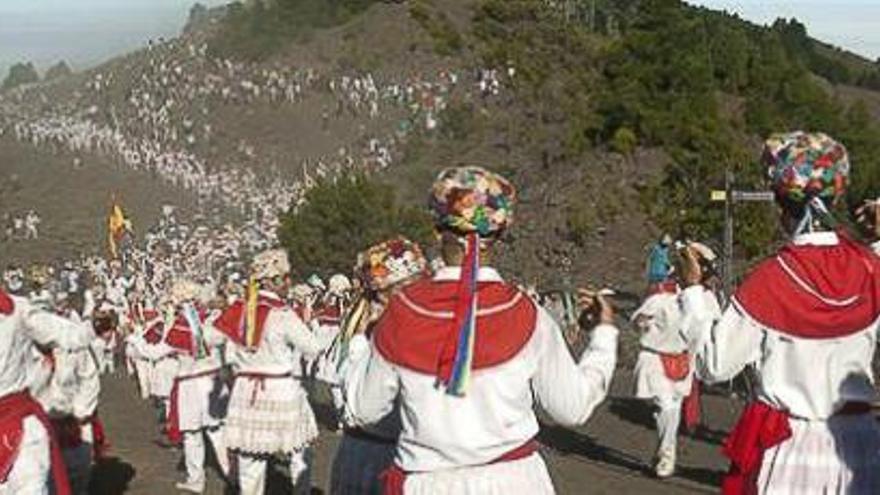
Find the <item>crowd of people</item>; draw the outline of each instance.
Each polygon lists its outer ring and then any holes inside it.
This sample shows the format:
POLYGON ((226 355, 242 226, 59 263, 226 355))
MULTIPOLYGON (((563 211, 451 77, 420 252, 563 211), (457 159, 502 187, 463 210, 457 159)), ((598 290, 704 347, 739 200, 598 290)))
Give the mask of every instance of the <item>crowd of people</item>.
MULTIPOLYGON (((538 450, 536 404, 562 426, 584 424, 606 397, 617 363, 618 324, 611 291, 589 290, 540 298, 531 290, 509 283, 491 266, 493 252, 513 220, 517 189, 507 179, 479 167, 451 168, 440 173, 428 196, 441 257, 427 261, 420 246, 400 237, 364 249, 351 273, 293 281, 287 255, 276 247, 280 213, 300 205, 317 180, 352 170, 379 171, 394 164, 398 144, 414 131, 432 132, 459 91, 486 99, 497 97, 516 69, 448 70, 391 79, 370 73, 324 74, 309 68, 267 67, 213 58, 195 37, 156 44, 99 72, 91 72, 75 98, 52 104, 46 86, 32 86, 0 96, 0 136, 74 155, 74 167, 96 154, 195 194, 203 212, 218 205, 229 215, 198 215, 184 222, 170 205, 142 238, 124 237, 116 259, 90 256, 49 265, 6 267, 0 297, 0 493, 87 493, 92 464, 110 447, 99 415, 101 376, 122 364, 141 397, 155 407, 163 436, 182 447, 186 476, 176 488, 199 494, 206 489, 206 449, 213 449, 222 478, 246 495, 263 494, 270 460, 287 462, 295 493, 309 493, 317 426, 306 384, 318 379, 329 388, 342 441, 333 461, 331 494, 417 494, 554 493, 553 482, 538 450), (202 148, 217 139, 211 113, 222 105, 297 105, 316 95, 331 96, 321 119, 399 117, 395 130, 304 162, 297 178, 248 163, 208 164, 202 148), (591 327, 585 350, 574 360, 563 331, 579 324, 591 327)), ((871 366, 880 316, 879 260, 868 245, 840 228, 831 211, 844 194, 851 170, 845 147, 826 135, 796 132, 770 137, 763 156, 791 242, 748 275, 734 294, 718 297, 711 250, 699 243, 662 239, 650 256, 646 297, 631 319, 641 336, 633 393, 654 409, 658 437, 653 468, 659 479, 675 474, 678 431, 698 422, 700 385, 728 381, 748 367, 756 377, 754 393, 723 447, 732 465, 722 484, 723 493, 880 493, 880 431, 870 412, 876 397, 871 366)), ((6 238, 39 239, 39 214, 7 217, 6 238)), ((877 238, 880 207, 870 202, 863 209, 864 237, 877 238)), ((258 161, 253 145, 238 142, 239 155, 258 161)), ((323 267, 297 267, 299 271, 321 272, 323 267)))
MULTIPOLYGON (((9 136, 23 143, 74 156, 73 167, 79 167, 93 156, 103 156, 125 168, 148 173, 195 196, 202 212, 218 206, 252 224, 273 244, 279 215, 302 203, 307 191, 323 178, 335 177, 350 171, 371 173, 391 167, 398 155, 400 144, 414 132, 433 132, 442 122, 442 114, 453 98, 466 100, 479 91, 485 97, 497 96, 506 81, 497 70, 484 69, 474 72, 471 86, 453 69, 401 75, 375 75, 369 72, 322 72, 313 68, 244 63, 210 55, 201 34, 193 33, 156 44, 75 79, 77 88, 63 99, 53 95, 64 82, 23 87, 0 95, 0 136, 9 136), (229 142, 228 137, 216 135, 218 111, 225 107, 264 104, 295 107, 310 97, 323 102, 320 118, 326 127, 331 120, 374 119, 381 117, 399 122, 386 132, 364 131, 359 139, 325 155, 300 158, 300 166, 277 167, 277 157, 267 157, 246 141, 229 142), (224 151, 209 159, 205 155, 218 147, 224 151)), ((34 231, 29 227, 23 230, 28 236, 34 231)))
MULTIPOLYGON (((610 290, 581 289, 576 305, 590 337, 581 355, 575 360, 557 318, 528 290, 505 281, 491 265, 493 252, 514 219, 516 188, 505 178, 476 166, 441 171, 428 194, 440 258, 428 261, 419 245, 400 237, 364 249, 350 274, 293 282, 286 252, 273 248, 261 250, 245 265, 218 267, 229 274, 226 284, 200 277, 204 268, 187 271, 189 258, 151 292, 141 284, 126 282, 118 263, 92 264, 92 275, 109 272, 108 285, 98 294, 94 284, 81 284, 69 265, 54 277, 68 280, 65 298, 47 291, 48 269, 30 275, 40 282, 27 297, 10 294, 10 281, 23 274, 8 272, 6 291, 0 292, 0 399, 5 439, 1 490, 45 493, 50 471, 58 493, 83 490, 92 457, 101 455, 108 443, 96 411, 101 371, 111 369, 118 348, 140 396, 155 406, 167 440, 182 445, 187 474, 177 489, 198 494, 205 491, 205 452, 210 444, 224 480, 248 495, 264 493, 271 459, 287 462, 294 493, 309 493, 317 424, 306 385, 314 377, 330 386, 342 440, 333 460, 330 494, 433 494, 554 493, 553 482, 538 450, 536 405, 561 426, 583 425, 604 401, 617 366, 618 323, 610 290)), ((653 402, 657 424, 656 476, 663 479, 675 473, 678 426, 690 423, 699 409, 699 384, 726 382, 750 367, 756 378, 754 392, 722 447, 732 464, 721 486, 722 493, 876 493, 880 487, 880 428, 870 411, 877 398, 871 371, 880 315, 880 258, 864 239, 878 239, 880 205, 869 200, 859 212, 864 229, 858 236, 838 227, 832 207, 844 194, 852 170, 844 146, 826 135, 797 132, 772 136, 765 145, 764 159, 790 242, 752 271, 723 305, 716 292, 714 253, 703 244, 662 239, 650 257, 646 298, 631 320, 642 333, 633 395, 653 402)), ((162 232, 182 230, 167 210, 162 232)), ((135 278, 151 272, 129 259, 135 278)))
POLYGON ((4 213, 3 217, 4 231, 4 241, 34 240, 39 239, 39 230, 42 219, 40 215, 34 210, 28 210, 27 212, 14 214, 4 213))

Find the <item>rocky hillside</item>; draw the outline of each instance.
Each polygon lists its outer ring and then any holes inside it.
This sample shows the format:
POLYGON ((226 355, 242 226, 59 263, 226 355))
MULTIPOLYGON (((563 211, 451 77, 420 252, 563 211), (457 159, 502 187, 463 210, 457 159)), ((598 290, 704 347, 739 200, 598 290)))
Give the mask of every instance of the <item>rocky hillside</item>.
MULTIPOLYGON (((808 35, 786 23, 762 29, 732 17, 670 0, 598 1, 595 15, 575 2, 528 0, 412 0, 407 2, 279 0, 273 3, 229 7, 222 18, 208 16, 192 24, 180 38, 152 46, 59 81, 7 92, 0 97, 0 123, 9 138, 21 122, 66 134, 71 122, 58 123, 59 115, 104 130, 106 135, 137 141, 138 161, 150 161, 150 166, 133 166, 126 149, 69 145, 69 136, 50 149, 61 162, 94 155, 134 174, 146 190, 174 183, 180 192, 169 199, 225 219, 267 210, 250 199, 272 187, 273 193, 261 199, 275 209, 293 207, 316 180, 350 172, 367 173, 392 186, 403 203, 420 206, 432 176, 441 167, 463 163, 484 165, 509 175, 521 189, 519 223, 502 249, 501 264, 521 279, 556 287, 589 281, 638 290, 646 245, 664 228, 678 235, 714 239, 720 234, 720 209, 708 202, 708 191, 721 184, 725 167, 735 171, 741 187, 759 187, 761 171, 755 163, 762 137, 771 131, 798 128, 824 130, 847 142, 853 154, 857 177, 853 200, 876 191, 880 160, 873 151, 880 143, 878 95, 869 88, 871 64, 826 48, 813 52, 797 40, 808 35), (195 179, 167 169, 180 161, 198 165, 195 179), (845 55, 850 76, 840 76, 835 62, 845 55)), ((739 253, 757 257, 776 235, 771 212, 759 205, 740 210, 739 253)), ((14 157, 19 177, 43 159, 0 153, 4 164, 14 157)), ((82 192, 107 198, 109 186, 91 181, 82 192)))

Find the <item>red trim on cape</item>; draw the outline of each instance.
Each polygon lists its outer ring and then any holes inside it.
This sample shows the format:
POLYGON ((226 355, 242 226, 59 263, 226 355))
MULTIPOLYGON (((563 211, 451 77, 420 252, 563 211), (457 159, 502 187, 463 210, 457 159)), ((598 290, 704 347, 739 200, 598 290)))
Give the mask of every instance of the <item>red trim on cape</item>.
MULTIPOLYGON (((238 300, 223 312, 218 319, 214 322, 213 326, 229 338, 239 346, 246 346, 245 326, 246 324, 246 301, 242 300, 238 300)), ((256 346, 258 347, 262 340, 263 331, 265 322, 271 310, 283 308, 286 306, 282 301, 263 296, 258 296, 257 307, 256 336, 256 346)))
POLYGON ((41 405, 32 398, 28 392, 24 391, 0 397, 0 438, 5 439, 0 444, 0 483, 5 483, 15 464, 24 435, 24 421, 28 416, 33 416, 41 423, 48 433, 51 465, 50 470, 55 490, 55 495, 71 495, 71 490, 63 458, 50 421, 41 405))
MULTIPOLYGON (((378 351, 390 362, 421 373, 434 374, 453 365, 454 356, 444 352, 451 334, 457 334, 453 313, 456 302, 458 281, 421 280, 409 286, 391 300, 387 309, 376 325, 374 332, 374 341, 378 351)), ((537 308, 529 298, 516 288, 501 282, 480 282, 477 289, 478 305, 478 313, 473 363, 473 369, 482 369, 498 365, 512 359, 530 339, 535 329, 537 320, 537 308)))
POLYGON ((160 321, 157 321, 151 324, 148 324, 146 331, 144 333, 144 339, 148 344, 155 345, 161 342, 164 332, 164 322, 160 321))
POLYGON ((848 238, 845 234, 839 234, 840 244, 825 246, 787 244, 774 257, 763 262, 753 271, 735 293, 735 300, 749 316, 761 325, 794 337, 810 339, 831 339, 851 335, 869 328, 880 316, 880 259, 865 247, 848 238))
POLYGON ((1 289, 0 290, 0 314, 5 315, 10 315, 14 312, 15 306, 14 301, 10 295, 1 289))

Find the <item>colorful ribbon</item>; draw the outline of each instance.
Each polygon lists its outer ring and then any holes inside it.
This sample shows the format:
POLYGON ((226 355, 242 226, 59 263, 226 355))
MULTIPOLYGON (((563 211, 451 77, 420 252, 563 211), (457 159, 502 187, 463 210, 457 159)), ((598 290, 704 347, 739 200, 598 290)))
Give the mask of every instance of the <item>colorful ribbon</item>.
POLYGON ((462 267, 462 271, 458 289, 457 305, 455 313, 455 327, 458 331, 456 351, 451 374, 446 385, 446 394, 462 397, 465 396, 470 384, 476 332, 477 302, 477 284, 480 265, 479 260, 480 238, 478 233, 474 232, 467 235, 467 251, 462 267))

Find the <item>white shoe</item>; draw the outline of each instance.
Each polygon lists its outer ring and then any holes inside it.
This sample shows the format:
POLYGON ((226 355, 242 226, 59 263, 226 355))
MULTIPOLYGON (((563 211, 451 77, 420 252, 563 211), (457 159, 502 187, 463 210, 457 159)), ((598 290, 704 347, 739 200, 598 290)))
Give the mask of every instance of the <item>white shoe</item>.
POLYGON ((664 449, 658 452, 658 459, 655 468, 655 473, 658 478, 669 478, 675 473, 676 453, 674 449, 664 449))
POLYGON ((178 490, 183 491, 199 494, 203 493, 205 489, 205 482, 198 482, 189 481, 185 482, 179 482, 174 485, 178 490))

